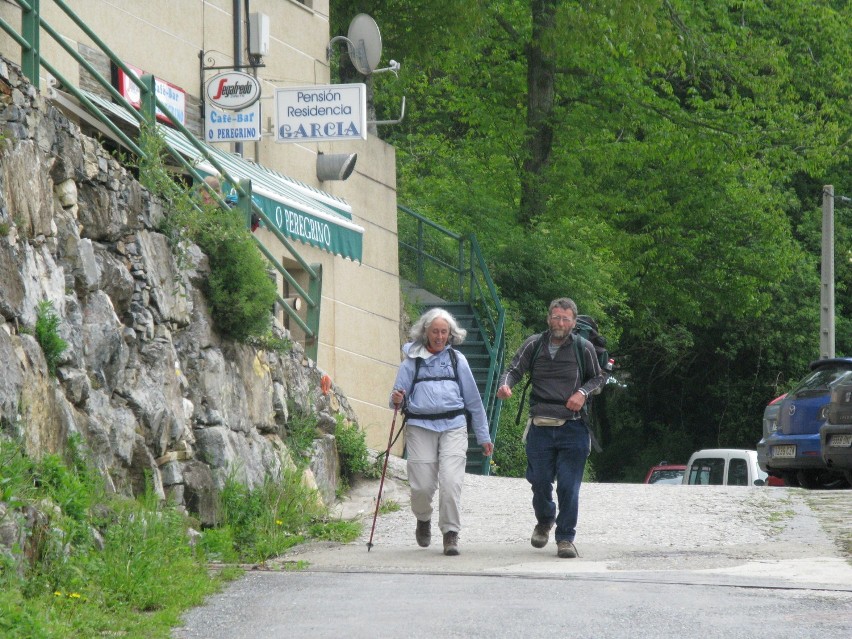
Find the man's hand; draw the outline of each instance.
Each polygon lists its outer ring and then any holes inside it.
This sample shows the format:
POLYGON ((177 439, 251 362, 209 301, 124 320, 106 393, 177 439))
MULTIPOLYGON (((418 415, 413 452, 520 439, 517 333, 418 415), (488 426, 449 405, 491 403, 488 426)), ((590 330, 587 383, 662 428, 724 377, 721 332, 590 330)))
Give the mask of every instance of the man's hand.
POLYGON ((498 398, 502 400, 510 398, 512 395, 512 391, 509 386, 505 384, 499 387, 496 394, 498 398))
POLYGON ((584 405, 586 400, 586 396, 582 392, 577 391, 569 398, 566 404, 566 407, 573 412, 577 412, 581 410, 584 405))

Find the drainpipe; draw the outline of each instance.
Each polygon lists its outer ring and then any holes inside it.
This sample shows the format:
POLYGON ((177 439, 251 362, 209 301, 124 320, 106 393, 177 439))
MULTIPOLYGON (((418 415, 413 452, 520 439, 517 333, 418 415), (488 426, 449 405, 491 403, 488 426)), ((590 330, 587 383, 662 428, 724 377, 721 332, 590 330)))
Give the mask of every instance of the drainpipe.
MULTIPOLYGON (((241 0, 233 0, 233 14, 234 68, 238 72, 243 62, 242 57, 243 48, 242 27, 242 4, 241 0)), ((234 142, 234 153, 243 156, 243 142, 234 142)))

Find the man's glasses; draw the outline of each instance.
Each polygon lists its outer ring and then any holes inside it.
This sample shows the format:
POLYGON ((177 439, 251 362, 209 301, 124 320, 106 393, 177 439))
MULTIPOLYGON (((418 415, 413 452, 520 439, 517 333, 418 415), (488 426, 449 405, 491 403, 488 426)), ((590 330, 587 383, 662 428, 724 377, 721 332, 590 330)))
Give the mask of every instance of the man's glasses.
POLYGON ((574 318, 570 317, 550 316, 550 321, 561 323, 570 323, 574 321, 574 318))

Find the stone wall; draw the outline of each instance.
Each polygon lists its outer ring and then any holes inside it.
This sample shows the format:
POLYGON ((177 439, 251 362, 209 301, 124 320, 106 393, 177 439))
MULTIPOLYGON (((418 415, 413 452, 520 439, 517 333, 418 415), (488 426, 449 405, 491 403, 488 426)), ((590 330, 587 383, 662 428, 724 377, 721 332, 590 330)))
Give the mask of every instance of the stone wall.
POLYGON ((155 491, 197 513, 205 524, 214 522, 213 496, 230 475, 252 488, 292 463, 284 438, 291 412, 316 415, 320 430, 307 482, 316 484, 327 503, 334 499, 339 471, 333 436, 338 417, 355 422, 354 411, 335 385, 324 395, 320 383, 323 374, 296 344, 290 353, 270 352, 222 339, 213 325, 199 286, 208 274, 205 256, 193 246, 179 265, 158 225, 169 213, 96 141, 85 136, 21 77, 18 67, 0 58, 0 326, 0 425, 4 434, 21 439, 29 456, 63 452, 71 435, 80 435, 111 490, 128 495, 140 494, 151 480, 155 491), (39 303, 49 299, 61 319, 60 334, 68 343, 54 378, 32 333, 39 303))

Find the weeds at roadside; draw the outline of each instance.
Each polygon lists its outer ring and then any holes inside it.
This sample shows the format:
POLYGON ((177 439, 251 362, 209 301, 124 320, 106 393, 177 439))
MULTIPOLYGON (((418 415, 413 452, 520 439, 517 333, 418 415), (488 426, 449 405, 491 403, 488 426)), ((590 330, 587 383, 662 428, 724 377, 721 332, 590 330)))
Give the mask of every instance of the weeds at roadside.
POLYGON ((224 583, 244 573, 235 563, 260 563, 309 538, 346 542, 360 536, 360 524, 328 520, 314 490, 305 487, 297 470, 286 473, 280 482, 270 480, 251 491, 230 479, 221 494, 218 525, 204 530, 196 543, 189 543, 189 528, 198 524, 151 492, 134 499, 104 493, 100 476, 86 459, 81 441, 72 439, 67 460, 53 454, 36 461, 26 456, 20 443, 0 435, 0 499, 5 507, 5 521, 22 521, 27 511, 35 523, 28 529, 24 546, 5 549, 0 555, 0 635, 6 639, 56 639, 68 637, 124 636, 166 639, 184 611, 199 604, 224 583), (221 569, 211 571, 209 562, 217 562, 221 569))
POLYGON ((399 511, 401 508, 400 504, 394 500, 390 499, 383 499, 380 504, 379 509, 379 514, 387 514, 399 511))

